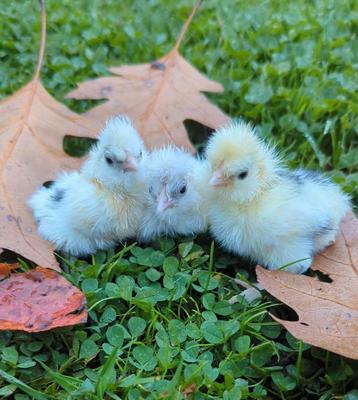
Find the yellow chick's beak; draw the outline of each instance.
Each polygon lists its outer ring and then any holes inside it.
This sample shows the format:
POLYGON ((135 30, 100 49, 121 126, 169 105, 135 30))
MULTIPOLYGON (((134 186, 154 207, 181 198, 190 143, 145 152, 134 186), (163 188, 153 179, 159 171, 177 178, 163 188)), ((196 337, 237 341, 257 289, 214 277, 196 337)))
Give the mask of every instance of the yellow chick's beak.
POLYGON ((138 164, 136 159, 130 154, 128 152, 125 160, 122 165, 125 172, 128 172, 133 171, 131 172, 137 171, 138 167, 138 164))
POLYGON ((164 184, 161 186, 161 190, 158 196, 157 201, 157 211, 160 213, 173 206, 173 202, 172 201, 168 195, 166 189, 167 189, 166 184, 164 184))
POLYGON ((209 184, 211 186, 216 186, 214 187, 221 186, 227 186, 229 182, 229 178, 225 177, 223 174, 222 170, 220 168, 215 171, 214 172, 210 179, 209 184))

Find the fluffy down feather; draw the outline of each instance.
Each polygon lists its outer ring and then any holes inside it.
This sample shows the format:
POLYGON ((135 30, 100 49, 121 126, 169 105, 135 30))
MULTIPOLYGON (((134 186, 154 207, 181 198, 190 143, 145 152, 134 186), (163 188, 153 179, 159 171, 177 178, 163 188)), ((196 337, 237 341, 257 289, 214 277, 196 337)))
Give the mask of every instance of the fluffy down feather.
POLYGON ((141 169, 142 179, 146 182, 147 192, 145 209, 142 221, 137 235, 140 241, 149 241, 161 236, 190 235, 207 230, 206 208, 201 184, 203 180, 200 176, 208 170, 208 164, 195 158, 187 152, 175 147, 166 147, 152 152, 142 161, 145 166, 141 169))
POLYGON ((139 224, 142 208, 143 188, 137 170, 143 150, 143 142, 127 118, 116 117, 109 120, 100 135, 97 143, 91 151, 80 172, 62 173, 50 188, 41 187, 28 201, 38 225, 39 233, 46 239, 53 243, 57 249, 78 256, 92 253, 99 249, 106 249, 127 238, 134 236, 139 224))
POLYGON ((248 257, 270 269, 276 269, 291 264, 284 269, 296 273, 304 273, 311 265, 313 255, 333 243, 341 220, 350 207, 349 198, 334 184, 320 174, 302 169, 291 171, 281 165, 275 151, 259 139, 251 125, 238 121, 218 130, 208 143, 206 150, 206 155, 212 169, 211 179, 207 183, 209 187, 208 212, 211 230, 215 238, 228 250, 248 257))

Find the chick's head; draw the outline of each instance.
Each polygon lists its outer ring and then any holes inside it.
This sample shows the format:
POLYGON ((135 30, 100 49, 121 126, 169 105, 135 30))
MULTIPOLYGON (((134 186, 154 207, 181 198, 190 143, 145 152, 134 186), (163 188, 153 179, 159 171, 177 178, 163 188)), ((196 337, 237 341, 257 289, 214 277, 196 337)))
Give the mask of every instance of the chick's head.
POLYGON ((172 218, 181 215, 196 207, 198 202, 198 195, 191 177, 191 173, 196 161, 193 156, 177 148, 172 147, 169 147, 154 151, 148 157, 148 162, 142 160, 146 164, 145 171, 148 190, 148 199, 150 204, 156 211, 157 216, 162 219, 172 218))
POLYGON ((101 182, 109 185, 124 184, 132 179, 132 173, 138 170, 139 164, 144 151, 144 145, 140 136, 128 118, 124 117, 114 117, 109 119, 99 136, 97 144, 91 152, 88 162, 88 169, 94 177, 98 178, 101 182))
POLYGON ((107 122, 105 127, 100 135, 98 144, 101 148, 103 152, 103 163, 110 168, 119 170, 123 172, 129 172, 136 171, 138 167, 138 163, 141 159, 144 145, 142 140, 129 119, 125 117, 114 117, 107 122))
POLYGON ((254 198, 271 183, 274 178, 276 169, 278 165, 278 160, 272 148, 269 147, 258 138, 253 127, 249 124, 242 121, 232 122, 226 127, 219 129, 210 139, 206 148, 206 156, 211 165, 212 173, 210 180, 208 183, 215 193, 215 195, 223 196, 235 202, 247 202, 254 198))

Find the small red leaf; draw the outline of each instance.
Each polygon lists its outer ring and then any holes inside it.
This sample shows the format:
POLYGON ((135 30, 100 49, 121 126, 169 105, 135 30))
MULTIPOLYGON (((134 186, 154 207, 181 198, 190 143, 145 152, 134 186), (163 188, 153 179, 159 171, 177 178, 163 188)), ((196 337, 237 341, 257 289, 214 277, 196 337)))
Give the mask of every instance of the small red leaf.
MULTIPOLYGON (((17 273, 11 274, 0 282, 0 330, 21 330, 29 332, 37 332, 44 331, 59 327, 70 326, 86 322, 87 320, 87 312, 85 309, 85 297, 80 291, 59 274, 52 270, 39 267, 26 273, 17 273)), ((0 263, 0 268, 4 265, 0 263)))
POLYGON ((14 264, 0 263, 0 280, 1 280, 5 278, 9 275, 10 275, 11 271, 15 269, 19 268, 19 264, 17 263, 14 264))

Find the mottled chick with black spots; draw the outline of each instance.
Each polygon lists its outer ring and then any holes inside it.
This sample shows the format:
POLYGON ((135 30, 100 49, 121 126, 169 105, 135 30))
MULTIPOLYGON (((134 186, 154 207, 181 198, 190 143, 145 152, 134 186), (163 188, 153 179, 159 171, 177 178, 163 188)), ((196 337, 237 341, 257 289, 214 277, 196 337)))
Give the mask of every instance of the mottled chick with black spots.
POLYGON ((37 222, 40 235, 55 245, 56 249, 77 256, 90 254, 99 249, 106 249, 121 241, 134 236, 138 228, 143 208, 142 200, 144 187, 139 178, 138 170, 144 149, 143 142, 128 118, 122 117, 115 117, 109 120, 99 136, 97 144, 92 148, 80 171, 63 172, 50 188, 41 187, 28 201, 37 222))

